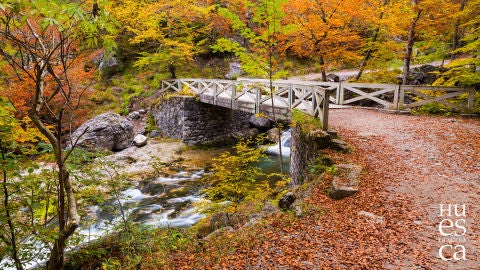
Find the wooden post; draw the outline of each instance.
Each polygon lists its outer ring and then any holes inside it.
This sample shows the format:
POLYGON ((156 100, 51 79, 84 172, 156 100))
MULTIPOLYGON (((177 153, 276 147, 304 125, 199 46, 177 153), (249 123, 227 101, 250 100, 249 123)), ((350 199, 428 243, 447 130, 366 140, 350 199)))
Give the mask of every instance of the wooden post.
POLYGON ((392 106, 392 108, 390 109, 399 110, 399 99, 400 85, 397 85, 399 86, 395 88, 394 93, 394 98, 392 106))
POLYGON ((343 104, 342 91, 342 84, 340 81, 337 86, 336 93, 336 104, 339 105, 343 104))
POLYGON ((178 85, 177 93, 178 91, 179 93, 182 89, 182 83, 180 79, 177 79, 178 85))
POLYGON ((329 108, 329 104, 330 90, 324 90, 324 94, 322 110, 322 128, 325 132, 326 131, 328 130, 328 126, 329 108))
POLYGON ((236 96, 235 84, 233 83, 232 82, 231 89, 231 108, 233 111, 234 107, 236 96))
POLYGON ((216 105, 217 103, 217 87, 218 87, 217 83, 215 83, 213 89, 213 104, 216 105))
POLYGON ((473 110, 474 106, 475 90, 476 89, 469 89, 468 103, 467 106, 468 110, 473 110))
POLYGON ((319 107, 318 104, 318 100, 317 102, 316 96, 317 92, 315 91, 318 89, 313 88, 312 91, 312 106, 311 115, 315 116, 313 117, 318 117, 317 113, 316 112, 317 107, 319 107))
POLYGON ((259 113, 260 111, 260 104, 261 94, 261 90, 257 88, 256 87, 256 92, 255 109, 255 113, 259 113))
POLYGON ((345 92, 344 85, 345 84, 339 83, 340 93, 340 103, 338 104, 343 105, 344 105, 345 98, 344 96, 345 92))
POLYGON ((405 91, 401 86, 400 84, 399 87, 399 93, 397 110, 402 110, 404 106, 404 103, 405 91))
POLYGON ((292 85, 290 84, 289 83, 288 98, 288 104, 290 109, 291 109, 294 102, 294 98, 292 89, 292 85))

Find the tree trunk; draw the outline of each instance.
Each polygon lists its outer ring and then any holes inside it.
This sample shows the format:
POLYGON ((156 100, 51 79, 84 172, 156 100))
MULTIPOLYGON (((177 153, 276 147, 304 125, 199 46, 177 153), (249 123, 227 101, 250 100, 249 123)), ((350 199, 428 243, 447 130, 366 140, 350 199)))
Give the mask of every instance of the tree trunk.
MULTIPOLYGON (((10 204, 9 199, 10 195, 7 186, 7 171, 3 169, 3 188, 4 202, 5 218, 7 219, 8 229, 10 233, 10 239, 5 239, 6 244, 10 246, 12 250, 11 249, 11 255, 17 270, 23 270, 23 266, 19 257, 18 254, 17 240, 15 230, 10 211, 10 204)), ((0 139, 0 145, 1 157, 4 162, 6 160, 5 153, 6 152, 2 145, 2 141, 0 139)))
MULTIPOLYGON (((456 57, 455 49, 456 51, 459 45, 460 36, 459 33, 460 20, 461 19, 457 18, 454 25, 454 31, 452 40, 451 55, 450 53, 451 60, 454 60, 456 57)), ((463 0, 460 5, 459 13, 460 11, 461 13, 464 9, 468 1, 469 0, 463 0)))
POLYGON ((168 65, 168 69, 170 73, 171 79, 175 79, 177 78, 176 75, 176 68, 174 64, 173 63, 169 63, 168 65))
MULTIPOLYGON (((359 70, 355 78, 356 81, 358 81, 363 74, 365 68, 367 63, 369 60, 373 51, 373 49, 374 48, 370 47, 365 55, 365 56, 360 65, 359 70)), ((372 40, 372 43, 375 43, 378 37, 379 31, 381 29, 377 28, 376 27, 374 36, 372 40)))
POLYGON ((321 65, 321 69, 322 81, 325 82, 327 81, 327 76, 326 71, 325 64, 323 56, 319 56, 319 64, 321 65))
MULTIPOLYGON (((374 31, 374 35, 372 40, 372 44, 365 55, 364 58, 361 63, 359 68, 359 72, 357 74, 355 78, 356 81, 358 81, 362 75, 367 64, 373 52, 373 48, 372 48, 377 40, 379 35, 380 29, 378 26, 374 31)), ((382 11, 379 16, 380 21, 383 18, 384 14, 384 12, 382 11)), ((390 0, 385 0, 384 3, 384 7, 386 7, 389 3, 390 0)))
MULTIPOLYGON (((415 43, 415 33, 417 24, 422 12, 422 10, 418 10, 416 16, 412 21, 409 28, 407 42, 406 47, 406 51, 404 60, 403 73, 403 80, 402 84, 405 85, 409 84, 410 70, 410 65, 412 56, 414 41, 415 43)), ((418 0, 413 0, 414 10, 417 10, 418 6, 418 0)))
POLYGON ((63 152, 61 143, 62 141, 63 109, 60 110, 59 114, 55 116, 56 132, 53 132, 45 126, 38 115, 42 106, 42 96, 45 77, 44 70, 45 66, 38 66, 36 72, 36 89, 33 105, 29 113, 29 117, 35 126, 48 140, 52 146, 58 171, 58 205, 59 231, 49 258, 47 265, 47 270, 62 270, 64 267, 64 254, 66 241, 74 232, 80 222, 80 218, 77 211, 75 198, 68 172, 65 167, 65 163, 68 156, 63 152))

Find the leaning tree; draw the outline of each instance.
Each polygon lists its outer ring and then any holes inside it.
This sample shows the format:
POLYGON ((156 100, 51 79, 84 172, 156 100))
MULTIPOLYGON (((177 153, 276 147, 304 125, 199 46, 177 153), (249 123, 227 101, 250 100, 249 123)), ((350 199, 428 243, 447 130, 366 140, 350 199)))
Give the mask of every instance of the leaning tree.
POLYGON ((0 5, 0 57, 3 72, 8 74, 5 86, 1 94, 9 98, 19 114, 28 115, 35 127, 45 136, 53 151, 57 171, 56 184, 56 214, 58 224, 50 244, 51 252, 47 265, 47 269, 63 269, 66 242, 79 225, 80 217, 77 211, 75 195, 66 165, 71 150, 65 150, 62 144, 67 130, 78 115, 78 109, 88 94, 90 87, 84 83, 85 78, 91 76, 93 67, 88 58, 94 48, 104 47, 108 51, 114 48, 111 35, 116 25, 110 20, 106 11, 101 8, 104 3, 95 1, 38 0, 34 1, 20 0, 1 0, 0 5))

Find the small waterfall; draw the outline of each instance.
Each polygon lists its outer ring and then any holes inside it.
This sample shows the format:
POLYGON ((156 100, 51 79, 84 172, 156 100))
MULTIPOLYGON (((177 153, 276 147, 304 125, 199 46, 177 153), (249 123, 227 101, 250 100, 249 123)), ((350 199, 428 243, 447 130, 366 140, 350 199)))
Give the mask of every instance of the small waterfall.
MULTIPOLYGON (((282 147, 282 156, 285 157, 290 157, 291 134, 292 131, 293 130, 289 129, 281 133, 280 143, 282 147)), ((268 147, 266 151, 268 153, 267 154, 279 156, 279 143, 277 143, 273 145, 268 147)))

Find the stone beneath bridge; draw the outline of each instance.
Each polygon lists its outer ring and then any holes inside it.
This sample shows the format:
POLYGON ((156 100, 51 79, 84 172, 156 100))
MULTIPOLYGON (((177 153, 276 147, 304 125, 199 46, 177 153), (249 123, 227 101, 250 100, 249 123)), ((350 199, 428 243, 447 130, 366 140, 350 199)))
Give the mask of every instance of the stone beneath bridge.
POLYGON ((249 127, 249 119, 254 114, 241 111, 237 111, 222 107, 208 104, 196 101, 194 97, 186 96, 174 96, 166 100, 162 100, 158 106, 152 109, 152 114, 156 121, 157 127, 168 137, 180 139, 188 145, 222 143, 232 141, 237 137, 244 137, 253 134, 249 127))

